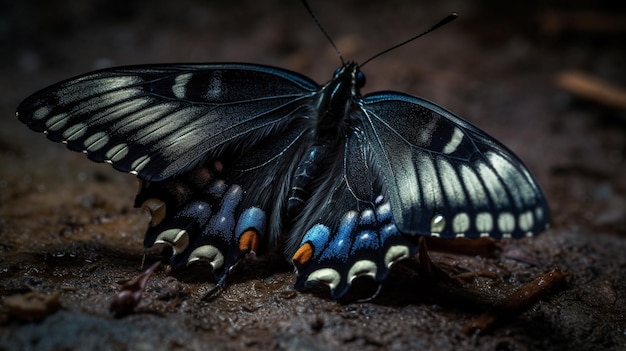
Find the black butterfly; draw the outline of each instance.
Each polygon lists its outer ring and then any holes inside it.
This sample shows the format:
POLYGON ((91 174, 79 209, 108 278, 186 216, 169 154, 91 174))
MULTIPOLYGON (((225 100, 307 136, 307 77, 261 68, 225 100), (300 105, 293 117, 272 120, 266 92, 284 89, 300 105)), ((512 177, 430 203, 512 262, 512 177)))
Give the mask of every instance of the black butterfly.
POLYGON ((17 115, 21 122, 95 161, 109 163, 118 170, 136 175, 143 182, 134 206, 148 209, 153 219, 145 237, 145 246, 168 242, 173 248, 172 265, 179 268, 195 261, 207 261, 221 286, 232 268, 248 253, 282 250, 297 268, 296 288, 300 290, 315 281, 329 285, 332 299, 344 296, 355 277, 368 276, 381 283, 395 262, 415 255, 419 236, 517 238, 545 230, 549 215, 546 202, 536 182, 519 159, 498 141, 445 109, 420 98, 396 92, 380 92, 361 96, 360 91, 366 80, 356 63, 348 63, 337 69, 332 79, 322 87, 299 73, 278 68, 252 64, 218 63, 196 64, 148 65, 105 69, 57 83, 28 97, 18 106, 17 115))

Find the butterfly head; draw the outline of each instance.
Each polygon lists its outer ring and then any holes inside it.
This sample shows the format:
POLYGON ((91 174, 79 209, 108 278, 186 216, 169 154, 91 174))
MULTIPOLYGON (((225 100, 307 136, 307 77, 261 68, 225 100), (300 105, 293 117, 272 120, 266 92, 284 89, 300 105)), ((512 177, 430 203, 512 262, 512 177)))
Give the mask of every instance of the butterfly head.
POLYGON ((341 82, 341 84, 348 85, 350 86, 352 96, 360 96, 360 92, 359 89, 365 86, 366 82, 366 78, 364 74, 360 69, 358 64, 354 62, 350 62, 337 68, 334 73, 332 81, 330 83, 336 82, 341 82))

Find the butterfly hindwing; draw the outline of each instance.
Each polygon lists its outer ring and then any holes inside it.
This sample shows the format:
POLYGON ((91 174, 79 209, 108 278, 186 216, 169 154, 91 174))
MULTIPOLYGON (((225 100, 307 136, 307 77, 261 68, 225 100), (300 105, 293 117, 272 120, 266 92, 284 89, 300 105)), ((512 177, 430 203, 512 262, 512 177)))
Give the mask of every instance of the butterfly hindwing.
POLYGON ((299 109, 294 109, 285 129, 275 131, 264 138, 259 138, 242 152, 239 144, 234 143, 224 146, 220 157, 207 161, 202 165, 175 177, 159 182, 145 181, 134 205, 147 208, 155 219, 162 207, 154 208, 155 198, 158 205, 167 208, 164 218, 149 228, 145 238, 145 244, 148 248, 156 243, 166 243, 173 247, 172 267, 183 267, 194 262, 205 262, 209 264, 217 281, 221 282, 244 255, 250 252, 266 251, 278 246, 283 227, 286 202, 278 199, 285 199, 292 185, 291 175, 306 150, 310 136, 308 123, 299 109))
POLYGON ((391 206, 383 194, 381 173, 374 161, 368 141, 360 128, 356 127, 344 142, 337 149, 334 160, 322 177, 323 181, 306 204, 303 216, 295 223, 288 247, 290 252, 294 252, 292 260, 297 270, 296 289, 304 289, 315 283, 322 283, 329 286, 331 298, 340 298, 347 292, 356 277, 366 276, 379 283, 386 278, 392 265, 398 261, 413 256, 418 247, 399 231, 395 225, 391 211, 391 206))

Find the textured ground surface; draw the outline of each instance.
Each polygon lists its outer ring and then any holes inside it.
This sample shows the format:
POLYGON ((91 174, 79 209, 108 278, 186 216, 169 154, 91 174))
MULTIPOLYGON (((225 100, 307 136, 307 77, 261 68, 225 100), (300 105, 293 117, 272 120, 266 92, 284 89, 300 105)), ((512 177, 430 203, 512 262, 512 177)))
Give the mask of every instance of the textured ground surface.
POLYGON ((563 13, 594 11, 613 17, 625 12, 597 5, 592 9, 568 1, 566 9, 555 5, 498 7, 499 2, 379 2, 358 8, 359 1, 314 3, 314 9, 347 58, 361 61, 393 43, 419 32, 454 9, 462 15, 458 21, 416 42, 373 61, 365 67, 369 91, 392 89, 419 95, 451 109, 504 142, 526 162, 546 192, 552 211, 552 229, 537 238, 501 243, 502 253, 498 258, 433 253, 433 260, 449 273, 487 272, 491 274, 467 279, 461 289, 442 282, 430 282, 405 271, 396 272, 375 302, 342 304, 292 290, 293 276, 288 267, 268 259, 249 263, 231 282, 225 292, 209 304, 198 299, 208 284, 199 271, 170 275, 160 269, 152 278, 136 314, 114 320, 107 308, 120 283, 141 273, 142 237, 148 218, 132 206, 137 180, 67 150, 26 129, 15 120, 14 111, 21 99, 45 85, 92 69, 114 65, 160 62, 243 61, 275 65, 300 71, 324 83, 339 61, 298 2, 281 1, 210 5, 203 1, 146 1, 128 2, 63 0, 58 1, 3 2, 0 6, 0 164, 0 299, 34 290, 47 295, 61 290, 60 310, 38 323, 17 322, 0 307, 0 350, 91 350, 284 349, 288 350, 363 349, 433 350, 481 348, 499 350, 626 349, 626 128, 626 112, 573 98, 555 87, 554 76, 563 70, 582 70, 626 87, 624 29, 612 28, 606 18, 594 21, 561 21, 563 13), (567 285, 483 337, 467 336, 460 331, 463 325, 524 283, 556 266, 569 274, 567 285))

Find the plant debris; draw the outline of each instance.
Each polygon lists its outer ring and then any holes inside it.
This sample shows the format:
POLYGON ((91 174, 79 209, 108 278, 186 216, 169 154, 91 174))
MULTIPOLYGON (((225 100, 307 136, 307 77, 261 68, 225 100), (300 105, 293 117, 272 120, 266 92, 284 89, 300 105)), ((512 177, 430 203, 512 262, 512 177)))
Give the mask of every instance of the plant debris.
POLYGON ((57 291, 51 294, 43 294, 37 291, 33 291, 22 294, 6 297, 3 302, 4 306, 8 311, 9 316, 23 322, 38 322, 43 320, 48 316, 58 311, 61 306, 60 301, 61 291, 57 291))
POLYGON ((139 303, 146 286, 149 278, 160 265, 160 261, 157 261, 144 272, 127 282, 123 284, 120 291, 115 295, 108 310, 113 313, 117 319, 132 313, 134 309, 139 303))
POLYGON ((483 334, 493 328, 496 324, 521 313, 551 291, 555 287, 562 285, 567 275, 557 268, 536 278, 530 282, 525 284, 513 293, 497 303, 489 310, 468 323, 463 328, 463 332, 468 335, 475 334, 483 334))

